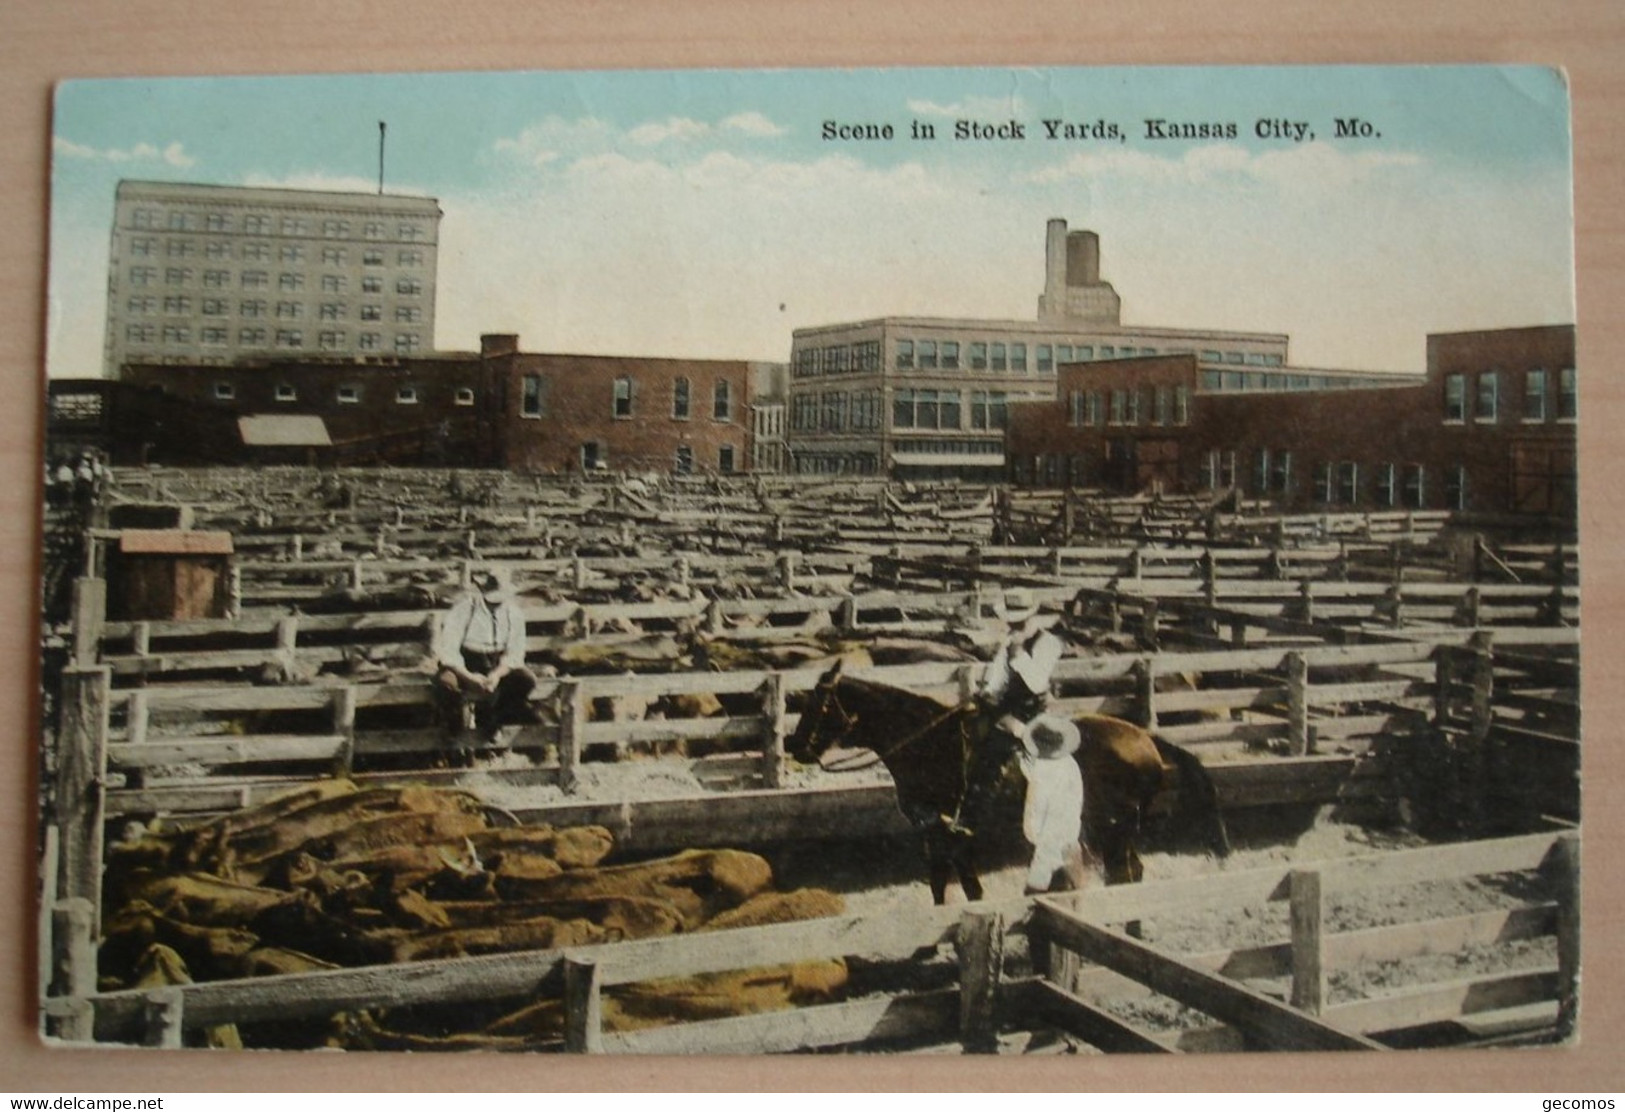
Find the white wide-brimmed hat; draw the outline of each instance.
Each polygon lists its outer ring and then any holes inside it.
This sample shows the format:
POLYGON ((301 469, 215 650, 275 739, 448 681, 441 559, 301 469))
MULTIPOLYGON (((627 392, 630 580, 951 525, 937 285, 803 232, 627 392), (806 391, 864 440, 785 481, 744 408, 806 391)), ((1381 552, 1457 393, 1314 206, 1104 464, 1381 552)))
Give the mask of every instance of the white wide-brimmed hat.
POLYGON ((1073 756, 1081 745, 1081 735, 1076 725, 1069 720, 1055 715, 1042 714, 1036 717, 1025 727, 1021 739, 1022 746, 1029 755, 1037 759, 1056 759, 1073 756))
POLYGON ((1030 589, 1022 587, 1008 589, 994 601, 994 611, 1001 619, 1013 625, 1024 623, 1038 613, 1039 609, 1038 601, 1030 589))

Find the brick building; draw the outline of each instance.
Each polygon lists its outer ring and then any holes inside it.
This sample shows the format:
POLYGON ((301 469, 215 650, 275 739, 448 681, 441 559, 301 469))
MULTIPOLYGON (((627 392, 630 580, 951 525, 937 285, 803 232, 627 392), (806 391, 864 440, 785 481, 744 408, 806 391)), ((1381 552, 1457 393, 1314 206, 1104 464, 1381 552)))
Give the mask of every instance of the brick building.
POLYGON ((100 437, 116 463, 290 462, 422 464, 556 471, 613 469, 724 473, 749 471, 752 458, 752 385, 763 369, 753 362, 523 353, 514 335, 486 335, 479 353, 442 352, 411 357, 247 359, 228 365, 127 364, 119 382, 52 382, 53 436, 100 437))
POLYGON ((1006 443, 1012 481, 1023 486, 1095 486, 1121 493, 1159 488, 1169 492, 1238 489, 1294 510, 1418 508, 1575 520, 1576 386, 1574 328, 1564 325, 1431 335, 1424 376, 1392 376, 1389 385, 1365 386, 1289 366, 1279 372, 1282 383, 1227 381, 1190 354, 1062 366, 1058 373, 1058 401, 1013 412, 1006 443))

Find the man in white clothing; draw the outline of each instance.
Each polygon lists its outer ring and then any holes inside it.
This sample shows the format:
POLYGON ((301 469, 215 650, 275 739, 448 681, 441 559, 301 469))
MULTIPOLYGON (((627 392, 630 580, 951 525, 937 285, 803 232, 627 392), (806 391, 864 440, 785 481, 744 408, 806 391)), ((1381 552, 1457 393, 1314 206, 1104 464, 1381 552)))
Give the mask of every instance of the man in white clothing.
POLYGON ((471 589, 456 601, 443 619, 433 645, 437 670, 435 686, 443 722, 464 759, 469 755, 462 734, 464 701, 472 701, 478 740, 488 745, 494 742, 501 726, 537 721, 528 699, 538 680, 525 665, 526 636, 524 614, 512 600, 505 575, 493 568, 476 572, 471 579, 471 589))
POLYGON ((1034 850, 1025 888, 1026 895, 1053 890, 1058 873, 1064 876, 1062 888, 1081 888, 1084 880, 1082 849, 1080 843, 1084 797, 1081 771, 1075 757, 1081 741, 1079 730, 1072 722, 1056 716, 1040 715, 1027 726, 1022 737, 1021 769, 1027 784, 1023 815, 1023 834, 1034 850))

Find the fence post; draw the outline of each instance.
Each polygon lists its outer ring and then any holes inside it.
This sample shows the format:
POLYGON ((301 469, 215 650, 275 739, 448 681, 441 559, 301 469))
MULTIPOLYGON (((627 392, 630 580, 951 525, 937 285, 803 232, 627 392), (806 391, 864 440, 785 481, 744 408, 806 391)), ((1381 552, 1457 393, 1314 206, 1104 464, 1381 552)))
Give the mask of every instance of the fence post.
POLYGON ((1288 706, 1289 754, 1296 756, 1306 755, 1309 747, 1308 711, 1308 681, 1309 667, 1303 653, 1293 652, 1286 655, 1286 669, 1288 688, 1288 706))
POLYGON ((594 1054, 603 1053, 602 1024, 601 971, 597 959, 567 957, 564 961, 565 1049, 572 1053, 594 1054))
POLYGON ((1153 671, 1153 661, 1149 658, 1139 658, 1132 667, 1135 684, 1136 708, 1140 725, 1146 729, 1154 731, 1157 727, 1157 713, 1155 705, 1155 685, 1153 671))
POLYGON ((960 1000, 959 1021, 961 1041, 967 1053, 994 1053, 997 1047, 997 1000, 999 983, 1002 977, 1004 921, 1001 913, 973 910, 965 913, 960 919, 955 939, 960 981, 960 1000))
POLYGON ((1315 608, 1313 592, 1313 581, 1305 577, 1300 583, 1300 620, 1306 623, 1313 623, 1315 619, 1315 608))
POLYGON ((84 898, 92 907, 92 932, 99 930, 99 899, 101 879, 111 668, 104 666, 85 668, 70 666, 63 671, 56 803, 61 849, 61 877, 57 890, 63 898, 84 898))
POLYGON ((100 654, 100 645, 106 618, 107 586, 105 579, 83 576, 74 580, 72 590, 72 663, 81 667, 90 667, 96 664, 100 654))
POLYGON ((573 794, 578 785, 582 746, 582 739, 586 716, 580 681, 576 679, 564 679, 560 681, 561 705, 559 740, 559 787, 565 794, 573 794))
POLYGON ((788 593, 793 593, 795 588, 796 554, 793 550, 779 553, 777 560, 779 585, 788 593))
POLYGON ((148 1047, 177 1048, 182 1046, 184 1000, 182 990, 176 985, 149 990, 145 995, 143 1045, 148 1047))
POLYGON ((50 995, 75 1001, 69 1014, 58 1025, 58 1037, 71 1042, 93 1042, 93 1010, 87 999, 97 988, 97 957, 93 937, 94 906, 84 898, 71 898, 58 902, 52 909, 53 976, 50 995))
POLYGON ((706 632, 713 635, 722 633, 725 627, 722 604, 720 599, 713 599, 708 602, 705 611, 705 626, 706 632))
POLYGON ((296 656, 297 634, 299 621, 297 615, 291 614, 278 619, 275 631, 275 656, 284 669, 287 676, 292 678, 296 665, 296 656))
POLYGON ((1469 587, 1464 594, 1459 614, 1462 624, 1470 628, 1478 628, 1481 624, 1481 594, 1480 589, 1476 584, 1469 587))
POLYGON ((786 736, 786 699, 783 674, 777 670, 768 674, 763 690, 765 715, 767 719, 767 733, 763 750, 762 778, 767 788, 778 788, 783 785, 786 762, 785 744, 786 736))
POLYGON ((333 733, 341 739, 334 761, 334 775, 338 778, 349 778, 353 768, 355 747, 355 728, 357 704, 357 691, 353 686, 347 685, 335 691, 333 706, 333 733))
POLYGON ((1324 905, 1320 872, 1312 870, 1293 870, 1289 873, 1292 976, 1291 1005, 1312 1015, 1321 1014, 1325 992, 1325 974, 1322 961, 1323 919, 1324 905))
POLYGON ((1580 841, 1576 832, 1561 835, 1554 846, 1550 864, 1555 868, 1557 892, 1557 928, 1559 1009, 1557 1025, 1560 1038, 1565 1041, 1572 1038, 1577 1028, 1579 1006, 1581 917, 1580 841))

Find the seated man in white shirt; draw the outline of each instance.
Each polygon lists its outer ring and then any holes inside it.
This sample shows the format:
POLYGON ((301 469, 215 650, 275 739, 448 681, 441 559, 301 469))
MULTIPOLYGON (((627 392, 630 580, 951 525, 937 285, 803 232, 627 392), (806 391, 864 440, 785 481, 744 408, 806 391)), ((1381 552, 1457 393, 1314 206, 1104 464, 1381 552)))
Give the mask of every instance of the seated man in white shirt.
POLYGON ((538 680, 525 665, 525 617, 512 599, 506 577, 494 568, 474 572, 470 588, 444 616, 433 646, 437 670, 435 689, 444 725, 463 758, 469 754, 463 736, 463 706, 471 702, 479 742, 493 745, 502 726, 537 722, 528 699, 538 680))

